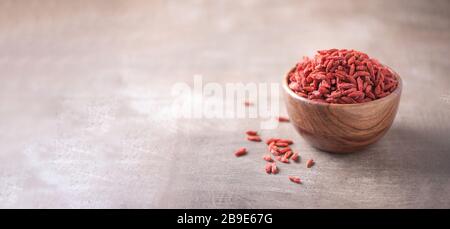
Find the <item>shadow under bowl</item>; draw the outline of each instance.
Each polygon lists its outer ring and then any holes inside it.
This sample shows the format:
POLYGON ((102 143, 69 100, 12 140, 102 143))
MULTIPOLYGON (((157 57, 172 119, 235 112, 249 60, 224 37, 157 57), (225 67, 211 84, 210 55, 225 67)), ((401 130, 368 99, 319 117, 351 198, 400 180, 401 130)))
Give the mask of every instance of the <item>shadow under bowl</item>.
POLYGON ((282 83, 287 111, 291 121, 295 128, 306 141, 314 147, 323 151, 338 153, 348 153, 358 151, 363 149, 379 140, 390 128, 395 118, 398 109, 402 88, 402 81, 398 74, 389 69, 398 80, 398 86, 392 93, 383 98, 364 103, 350 104, 335 104, 318 102, 299 96, 288 87, 288 76, 292 68, 284 78, 282 83))

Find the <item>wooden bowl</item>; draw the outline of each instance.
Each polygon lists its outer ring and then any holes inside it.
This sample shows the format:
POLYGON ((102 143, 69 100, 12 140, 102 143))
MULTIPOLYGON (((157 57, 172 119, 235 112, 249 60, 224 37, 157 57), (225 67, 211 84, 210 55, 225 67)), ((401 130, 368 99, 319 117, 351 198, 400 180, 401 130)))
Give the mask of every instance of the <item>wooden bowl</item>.
POLYGON ((310 100, 297 95, 288 86, 288 77, 289 73, 283 78, 283 87, 286 106, 291 122, 303 138, 314 147, 324 151, 338 153, 346 153, 358 151, 376 142, 387 132, 394 120, 397 112, 402 90, 402 81, 398 74, 391 70, 398 80, 398 85, 396 90, 386 97, 369 102, 354 104, 334 104, 322 103, 310 100))

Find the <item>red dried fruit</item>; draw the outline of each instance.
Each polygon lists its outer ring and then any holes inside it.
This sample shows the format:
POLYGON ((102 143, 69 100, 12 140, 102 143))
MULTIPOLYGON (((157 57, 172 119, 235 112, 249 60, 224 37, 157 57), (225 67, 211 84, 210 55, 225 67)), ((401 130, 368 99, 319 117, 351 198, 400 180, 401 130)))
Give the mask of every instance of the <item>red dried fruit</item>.
POLYGON ((325 94, 329 94, 329 90, 327 88, 323 87, 319 87, 319 89, 318 90, 321 95, 325 94))
POLYGON ((275 146, 282 147, 286 147, 290 145, 288 143, 280 142, 275 142, 275 146))
POLYGON ((351 76, 348 76, 344 79, 348 81, 353 85, 357 85, 357 81, 355 80, 356 79, 351 76))
POLYGON ((247 140, 251 141, 260 142, 262 141, 260 137, 258 136, 249 136, 248 135, 247 140))
POLYGON ((271 142, 269 143, 271 144, 268 144, 269 149, 276 148, 275 144, 276 142, 277 141, 273 141, 271 142))
POLYGON ((354 103, 356 103, 356 101, 349 97, 341 97, 340 99, 345 103, 349 104, 354 103))
POLYGON ((378 85, 377 85, 374 91, 375 95, 379 96, 381 94, 382 90, 381 88, 381 84, 380 84, 378 85))
POLYGON ((248 130, 247 132, 246 130, 246 134, 252 136, 257 136, 257 134, 258 136, 257 131, 248 130))
POLYGON ((280 154, 277 150, 273 149, 271 149, 270 152, 275 156, 279 156, 280 154))
POLYGON ((273 162, 273 160, 270 155, 266 155, 262 158, 266 161, 269 162, 273 162))
POLYGON ((271 168, 271 169, 272 174, 276 174, 280 171, 279 170, 275 163, 272 163, 271 168))
POLYGON ((242 147, 243 148, 239 148, 236 152, 235 150, 235 153, 234 153, 236 157, 239 157, 245 155, 247 152, 246 148, 242 147))
POLYGON ((275 144, 275 142, 271 142, 273 143, 269 144, 268 148, 270 149, 268 150, 272 150, 279 151, 279 149, 275 144))
POLYGON ((280 149, 278 152, 282 154, 287 153, 285 152, 291 151, 291 148, 289 147, 285 147, 287 148, 280 149))
POLYGON ((295 176, 289 176, 289 178, 288 176, 289 180, 295 183, 300 184, 302 183, 300 178, 295 176))
POLYGON ((370 73, 365 71, 358 71, 352 76, 355 78, 361 76, 370 76, 370 73))
POLYGON ((338 88, 342 90, 344 90, 353 88, 357 87, 353 84, 351 83, 341 83, 337 85, 338 88))
MULTIPOLYGON (((287 117, 279 116, 278 119, 279 122, 288 122, 291 120, 287 117)), ((314 88, 313 89, 314 91, 314 88)))
POLYGON ((362 65, 360 65, 356 67, 356 70, 359 71, 366 71, 367 69, 367 67, 362 65))
POLYGON ((275 138, 271 138, 266 141, 267 145, 271 145, 270 144, 279 140, 281 139, 275 138))
POLYGON ((273 173, 272 172, 272 163, 266 163, 265 170, 267 174, 273 173))
POLYGON ((311 168, 315 163, 313 159, 308 159, 310 160, 307 160, 306 164, 307 168, 311 168))
POLYGON ((350 67, 349 71, 349 75, 354 75, 355 70, 355 66, 353 63, 350 67))
POLYGON ((293 153, 292 157, 291 155, 291 160, 298 162, 299 161, 299 157, 298 153, 293 153))
POLYGON ((287 151, 284 155, 284 156, 286 159, 290 159, 290 158, 293 154, 293 152, 291 151, 287 151))
POLYGON ((360 91, 355 91, 350 93, 346 96, 353 98, 354 99, 361 97, 364 97, 364 93, 360 91))
MULTIPOLYGON (((352 65, 354 62, 356 58, 354 57, 356 56, 352 56, 351 57, 348 61, 348 65, 352 65)), ((350 54, 351 55, 351 53, 347 53, 350 54)))
POLYGON ((355 92, 358 90, 355 88, 351 88, 346 90, 345 90, 341 93, 343 97, 344 96, 348 96, 350 93, 355 92))
POLYGON ((300 84, 297 83, 297 82, 293 82, 289 84, 289 88, 290 88, 295 91, 297 91, 301 90, 301 88, 300 84))
POLYGON ((341 91, 333 91, 330 95, 331 98, 337 98, 341 97, 341 91))
POLYGON ((276 142, 281 143, 287 143, 289 145, 293 144, 293 141, 288 139, 280 139, 276 142))
POLYGON ((283 163, 291 163, 288 161, 290 160, 284 157, 281 157, 279 161, 283 163))
POLYGON ((367 64, 368 70, 372 78, 373 75, 374 77, 374 69, 372 63, 368 62, 365 64, 367 64))
POLYGON ((253 103, 249 101, 245 101, 244 104, 244 105, 248 107, 248 106, 252 106, 253 104, 253 103))
POLYGON ((359 77, 357 79, 357 86, 359 91, 363 91, 363 83, 364 83, 362 79, 359 77))

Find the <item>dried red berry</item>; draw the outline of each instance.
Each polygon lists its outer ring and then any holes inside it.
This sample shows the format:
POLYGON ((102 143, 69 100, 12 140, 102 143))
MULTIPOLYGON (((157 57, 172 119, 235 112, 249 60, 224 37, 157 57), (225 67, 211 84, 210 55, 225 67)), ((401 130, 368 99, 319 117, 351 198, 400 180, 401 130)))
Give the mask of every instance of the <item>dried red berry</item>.
POLYGON ((234 153, 236 157, 239 157, 245 155, 247 152, 246 148, 242 147, 243 148, 240 148, 234 153))
POLYGON ((246 134, 250 136, 257 136, 257 134, 258 136, 257 131, 248 130, 247 132, 246 130, 246 134))
POLYGON ((291 151, 287 151, 284 156, 287 160, 288 159, 293 155, 293 152, 291 151))
POLYGON ((290 181, 295 182, 293 183, 301 184, 302 183, 300 178, 295 176, 289 176, 290 181))
POLYGON ((289 139, 280 139, 276 142, 281 143, 285 143, 289 145, 293 144, 293 141, 289 139))
POLYGON ((266 161, 269 162, 273 162, 273 160, 270 155, 266 155, 262 158, 266 161))
POLYGON ((271 138, 266 141, 267 145, 271 145, 270 144, 279 140, 278 138, 271 138))
POLYGON ((283 163, 289 163, 289 159, 285 158, 286 157, 281 157, 279 161, 283 163))
POLYGON ((275 156, 279 156, 280 154, 277 150, 273 149, 271 149, 270 152, 275 156))
POLYGON ((261 138, 258 136, 248 136, 247 139, 248 140, 250 141, 261 142, 261 138))
POLYGON ((269 149, 277 149, 277 147, 275 145, 276 142, 272 142, 268 145, 269 149))
POLYGON ((287 117, 279 116, 278 119, 279 122, 290 122, 289 118, 287 117))
POLYGON ((273 174, 277 174, 279 171, 275 163, 272 163, 271 168, 272 175, 273 174))
POLYGON ((293 153, 292 157, 291 155, 291 160, 298 162, 299 161, 299 157, 298 153, 293 153))
POLYGON ((315 163, 313 159, 308 159, 310 160, 307 160, 306 164, 307 168, 311 168, 315 163))
POLYGON ((278 152, 282 154, 286 153, 287 152, 293 150, 289 147, 285 147, 287 148, 280 149, 278 152))
POLYGON ((265 170, 267 174, 273 173, 272 172, 272 163, 266 163, 265 170))
POLYGON ((276 142, 275 145, 279 147, 286 147, 290 145, 287 143, 280 142, 276 142))

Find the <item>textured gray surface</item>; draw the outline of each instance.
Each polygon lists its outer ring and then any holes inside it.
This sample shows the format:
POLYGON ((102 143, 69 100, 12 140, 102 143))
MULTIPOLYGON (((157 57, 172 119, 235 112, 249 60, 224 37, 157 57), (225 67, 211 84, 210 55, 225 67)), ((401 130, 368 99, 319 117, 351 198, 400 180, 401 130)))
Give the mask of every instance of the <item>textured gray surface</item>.
POLYGON ((131 1, 0 1, 0 207, 63 208, 324 208, 450 208, 450 69, 450 1, 131 1), (303 165, 282 166, 278 176, 264 175, 261 155, 265 150, 264 145, 243 141, 242 131, 260 126, 258 119, 173 119, 169 114, 173 98, 167 91, 177 82, 191 82, 193 74, 202 74, 207 82, 279 82, 281 76, 303 55, 312 55, 314 50, 331 47, 342 47, 362 50, 390 65, 403 77, 404 91, 398 115, 390 132, 377 144, 361 153, 346 155, 334 155, 317 151, 306 144, 287 123, 274 130, 262 132, 262 136, 280 136, 293 138, 303 158, 315 157, 317 165, 308 171, 303 165), (238 146, 246 146, 252 151, 248 156, 237 159, 231 154, 238 146), (304 179, 304 185, 294 185, 286 179, 287 174, 298 174, 304 179))

